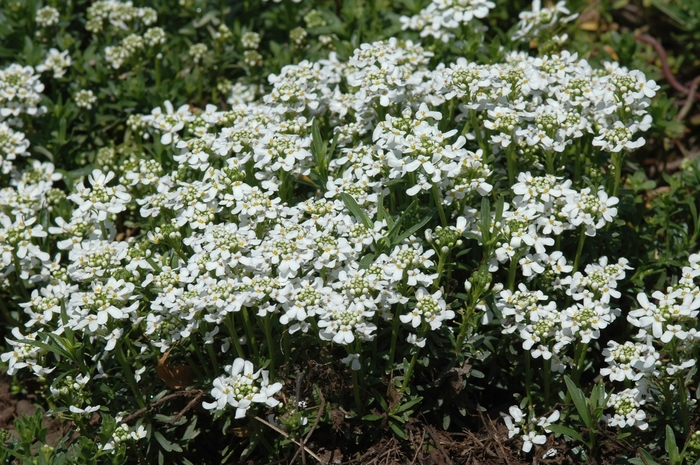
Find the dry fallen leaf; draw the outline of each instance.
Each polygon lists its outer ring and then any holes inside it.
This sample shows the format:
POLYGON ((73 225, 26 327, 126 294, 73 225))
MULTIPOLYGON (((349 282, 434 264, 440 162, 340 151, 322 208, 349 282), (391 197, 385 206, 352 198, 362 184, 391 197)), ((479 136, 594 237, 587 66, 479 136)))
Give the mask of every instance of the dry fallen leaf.
POLYGON ((619 61, 619 57, 618 55, 613 48, 609 45, 604 45, 603 48, 607 54, 608 53, 615 61, 619 61))
POLYGON ((170 367, 167 362, 167 359, 170 353, 169 349, 158 361, 156 371, 159 378, 171 389, 183 389, 191 385, 193 380, 195 377, 195 373, 191 366, 181 365, 170 367))

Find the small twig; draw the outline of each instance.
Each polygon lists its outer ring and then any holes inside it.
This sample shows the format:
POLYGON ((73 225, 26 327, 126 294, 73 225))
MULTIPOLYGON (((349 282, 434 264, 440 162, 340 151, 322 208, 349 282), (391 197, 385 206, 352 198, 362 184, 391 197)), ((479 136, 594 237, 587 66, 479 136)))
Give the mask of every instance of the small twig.
POLYGON ((321 398, 321 404, 317 413, 315 420, 306 436, 301 439, 300 443, 300 447, 297 451, 292 458, 289 463, 292 464, 301 451, 302 453, 302 459, 304 462, 305 458, 302 451, 306 449, 304 445, 310 438, 318 424, 325 408, 326 401, 319 389, 319 395, 321 398))
MULTIPOLYGON (((257 416, 251 418, 253 418, 263 424, 267 426, 301 447, 300 443, 294 439, 290 437, 290 435, 281 429, 276 426, 257 416)), ((320 463, 322 463, 322 459, 315 454, 308 448, 304 447, 305 452, 310 455, 320 463)))
POLYGON ((681 121, 685 118, 695 102, 697 94, 696 92, 699 84, 700 84, 700 75, 692 81, 689 91, 688 98, 679 112, 676 116, 676 121, 681 121))
POLYGON ((204 391, 200 391, 195 398, 190 401, 177 415, 170 420, 169 425, 172 425, 176 423, 181 419, 183 415, 195 406, 201 399, 204 395, 204 391))
MULTIPOLYGON (((199 399, 204 395, 204 391, 200 390, 181 390, 167 395, 127 416, 120 421, 121 424, 127 423, 132 420, 140 417, 150 410, 173 399, 180 397, 186 397, 195 396, 195 400, 199 399)), ((190 408, 191 401, 181 413, 183 414, 190 408)))
POLYGON ((422 433, 420 443, 417 448, 411 463, 412 465, 416 463, 416 460, 418 456, 422 449, 425 437, 424 433, 423 435, 422 433))
MULTIPOLYGON (((498 436, 498 431, 494 425, 492 420, 489 418, 488 426, 493 432, 493 437, 503 457, 507 457, 506 453, 500 440, 498 436)), ((480 409, 477 409, 480 418, 485 427, 487 425, 486 419, 480 409)))
MULTIPOLYGON (((635 40, 644 42, 652 45, 661 60, 663 73, 665 77, 674 89, 686 95, 691 94, 691 90, 680 84, 671 71, 669 65, 668 66, 667 54, 664 48, 657 40, 650 36, 645 34, 635 36, 635 40)), ((693 91, 693 95, 696 97, 700 97, 697 93, 693 91)))
POLYGON ((453 463, 449 456, 445 450, 441 445, 440 440, 432 426, 428 425, 426 428, 433 441, 438 449, 442 454, 446 461, 447 461, 448 465, 452 465, 453 463))

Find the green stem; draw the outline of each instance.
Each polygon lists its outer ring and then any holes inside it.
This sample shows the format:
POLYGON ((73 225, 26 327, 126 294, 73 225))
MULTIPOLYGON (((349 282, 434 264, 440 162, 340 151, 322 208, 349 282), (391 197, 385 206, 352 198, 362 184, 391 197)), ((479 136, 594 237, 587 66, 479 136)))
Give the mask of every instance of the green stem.
POLYGON ((679 369, 678 374, 678 391, 680 398, 681 412, 683 427, 684 428, 683 433, 684 437, 687 437, 690 433, 690 427, 688 406, 687 399, 687 393, 683 371, 679 369))
POLYGON ((513 257, 511 257, 511 261, 509 265, 508 280, 508 289, 512 292, 514 291, 515 283, 515 279, 517 271, 517 267, 519 262, 519 254, 515 253, 513 257))
POLYGON ((620 152, 613 154, 614 173, 614 177, 613 196, 617 196, 618 191, 621 181, 622 163, 624 159, 624 154, 621 150, 620 152))
POLYGON ((438 278, 434 282, 432 291, 435 292, 438 290, 440 284, 443 280, 441 279, 443 270, 448 257, 450 253, 449 251, 444 253, 438 250, 438 263, 436 271, 438 278))
POLYGON ((487 148, 483 136, 481 132, 481 128, 479 127, 479 123, 476 112, 474 110, 470 110, 470 125, 474 131, 477 142, 480 148, 487 154, 487 148))
POLYGON ((118 343, 116 346, 116 355, 119 362, 121 366, 127 381, 138 404, 140 408, 144 408, 146 405, 142 395, 137 385, 131 366, 127 361, 124 353, 122 344, 118 343))
POLYGON ((508 174, 509 186, 513 186, 515 183, 515 175, 517 167, 517 161, 515 157, 515 145, 512 141, 505 150, 506 154, 507 170, 508 174))
POLYGON ((262 325, 268 347, 269 364, 269 368, 270 378, 274 379, 277 375, 275 363, 275 353, 272 334, 271 330, 271 326, 270 315, 266 314, 262 319, 262 325))
POLYGON ((532 379, 531 360, 531 356, 529 351, 525 350, 523 352, 525 359, 525 368, 526 376, 525 383, 526 395, 528 402, 528 409, 531 414, 534 407, 532 399, 532 394, 531 383, 532 379))
POLYGON ((440 217, 441 222, 443 227, 447 227, 448 223, 447 222, 446 216, 441 202, 440 193, 436 184, 433 184, 431 188, 434 201, 440 217))
POLYGON ((571 378, 574 383, 578 385, 583 370, 588 347, 588 343, 577 343, 576 347, 574 360, 575 364, 574 370, 571 378))
POLYGON ((232 341, 237 353, 238 357, 245 359, 245 354, 241 345, 240 342, 235 325, 234 314, 230 313, 224 320, 225 325, 229 331, 232 341))
POLYGON ((242 314, 244 322, 244 326, 248 342, 247 344, 252 348, 253 353, 256 358, 259 358, 259 353, 257 345, 255 342, 254 332, 247 307, 243 306, 240 312, 242 314))
POLYGON ((551 376, 551 358, 547 360, 543 359, 544 365, 544 386, 545 404, 545 408, 550 408, 550 398, 551 376))
POLYGON ((207 350, 211 363, 213 366, 216 373, 220 373, 220 369, 219 365, 218 360, 214 351, 214 349, 213 344, 206 344, 207 350))
POLYGON ((547 173, 551 175, 555 175, 554 160, 554 154, 551 150, 545 153, 545 160, 547 168, 547 173))
POLYGON ((5 305, 4 300, 5 299, 0 299, 0 311, 8 324, 9 327, 19 326, 20 322, 12 316, 11 312, 9 311, 5 305))
POLYGON ((392 322, 392 329, 391 342, 388 362, 386 368, 385 373, 389 374, 393 369, 397 341, 400 323, 399 317, 403 309, 403 305, 399 303, 396 308, 392 322))
POLYGON ((578 270, 579 263, 582 253, 586 235, 584 230, 582 230, 580 236, 577 250, 572 270, 570 275, 574 275, 578 270))
POLYGON ((576 153, 574 154, 575 160, 574 181, 575 186, 577 184, 581 176, 581 162, 582 154, 580 153, 576 153))
MULTIPOLYGON (((458 358, 461 354, 462 346, 466 337, 467 330, 471 323, 471 319, 474 311, 475 305, 471 304, 465 309, 465 312, 460 327, 460 331, 457 338, 455 346, 455 353, 458 358)), ((475 299, 472 301, 477 302, 477 300, 475 299)))
POLYGON ((353 388, 353 394, 356 405, 358 412, 362 412, 363 411, 360 393, 358 372, 356 370, 352 370, 353 388))
MULTIPOLYGON (((418 356, 420 352, 420 348, 415 346, 415 351, 412 357, 407 370, 404 374, 404 377, 400 391, 400 394, 404 394, 405 392, 413 372, 418 356)), ((424 330, 420 332, 424 335, 424 330)))

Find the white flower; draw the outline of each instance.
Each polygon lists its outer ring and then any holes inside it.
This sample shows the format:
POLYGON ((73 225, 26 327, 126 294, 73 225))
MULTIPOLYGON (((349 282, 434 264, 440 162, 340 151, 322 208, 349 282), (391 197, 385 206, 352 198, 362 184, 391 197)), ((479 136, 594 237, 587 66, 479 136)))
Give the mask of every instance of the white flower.
POLYGON ((361 369, 360 356, 359 354, 349 354, 349 355, 342 359, 340 361, 346 365, 350 365, 351 369, 355 371, 356 371, 361 369))

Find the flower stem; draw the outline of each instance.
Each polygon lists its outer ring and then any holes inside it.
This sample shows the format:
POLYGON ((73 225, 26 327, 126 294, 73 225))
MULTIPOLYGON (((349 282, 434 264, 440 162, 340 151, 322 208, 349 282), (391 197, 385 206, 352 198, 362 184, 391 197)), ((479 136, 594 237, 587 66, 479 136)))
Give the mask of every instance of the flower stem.
POLYGON ((624 153, 621 151, 613 154, 614 175, 613 196, 617 196, 618 191, 621 181, 622 163, 624 159, 624 153))
POLYGON ((118 343, 116 346, 116 355, 119 362, 121 366, 127 381, 138 404, 140 408, 144 408, 146 405, 143 399, 142 393, 140 391, 137 385, 132 369, 131 365, 128 363, 124 353, 122 343, 118 343))
POLYGON ((550 404, 550 398, 551 376, 551 358, 549 359, 543 359, 544 365, 544 378, 543 376, 544 384, 545 408, 549 408, 550 404))
POLYGON ((235 314, 231 313, 224 319, 224 323, 229 331, 232 341, 237 353, 238 357, 245 359, 245 355, 239 339, 235 325, 234 315, 235 314))
POLYGON ((570 275, 574 275, 578 270, 578 268, 583 249, 584 244, 586 236, 585 231, 582 230, 581 233, 576 254, 574 261, 573 267, 570 275))
POLYGON ((460 356, 463 344, 466 337, 467 330, 471 324, 471 319, 473 315, 475 304, 469 304, 465 310, 464 315, 462 321, 460 325, 460 331, 457 338, 455 345, 455 353, 458 358, 460 356))
POLYGON ((398 335, 400 323, 399 317, 403 309, 403 305, 399 303, 396 308, 393 318, 392 323, 392 329, 391 342, 388 363, 385 371, 388 375, 393 369, 394 361, 396 350, 396 346, 398 335))
POLYGON ((360 395, 359 382, 358 372, 356 370, 352 370, 353 388, 353 394, 356 405, 358 412, 362 412, 363 409, 360 395))
POLYGON ((432 193, 434 201, 440 217, 441 223, 443 227, 447 227, 447 221, 446 216, 441 203, 440 193, 436 184, 433 184, 431 190, 432 188, 432 193))
POLYGON ((275 365, 275 354, 272 334, 271 329, 271 325, 269 313, 262 318, 262 325, 268 347, 269 363, 269 369, 270 377, 273 378, 277 376, 275 365))
POLYGON ((420 348, 416 347, 413 355, 410 362, 407 370, 404 374, 404 377, 400 391, 400 394, 404 394, 405 392, 413 372, 418 356, 420 352, 420 348))
POLYGON ((532 394, 531 383, 532 379, 531 360, 531 353, 527 350, 523 352, 525 359, 525 368, 526 376, 525 383, 526 395, 528 402, 528 410, 532 413, 534 407, 532 399, 532 394))
POLYGON ((249 314, 247 307, 243 306, 241 310, 241 313, 243 317, 245 330, 248 341, 248 345, 252 348, 254 356, 259 359, 259 353, 258 348, 255 342, 254 333, 249 314))

